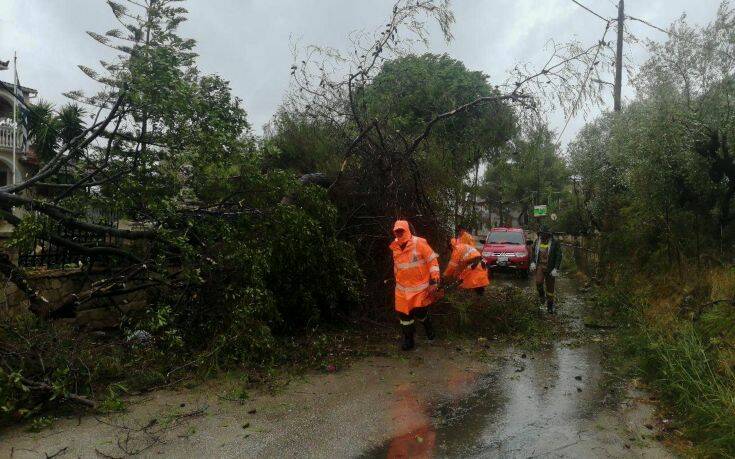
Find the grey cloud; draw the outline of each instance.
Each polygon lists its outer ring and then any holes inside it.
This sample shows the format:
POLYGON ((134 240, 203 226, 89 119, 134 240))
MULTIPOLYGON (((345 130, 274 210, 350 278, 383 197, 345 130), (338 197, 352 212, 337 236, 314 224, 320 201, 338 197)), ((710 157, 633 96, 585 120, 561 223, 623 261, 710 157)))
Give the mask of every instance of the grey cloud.
MULTIPOLYGON (((345 49, 347 35, 355 30, 372 29, 382 24, 393 4, 392 0, 190 0, 185 5, 190 11, 189 19, 182 27, 182 35, 197 39, 200 68, 206 73, 217 73, 231 81, 234 93, 243 99, 252 124, 258 129, 268 121, 281 101, 289 83, 289 69, 292 59, 290 45, 295 39, 304 44, 319 44, 345 49)), ((518 62, 540 63, 545 58, 544 45, 552 38, 560 42, 575 38, 586 43, 594 43, 602 33, 605 23, 566 0, 455 0, 453 4, 456 20, 453 31, 455 38, 449 45, 443 42, 437 29, 432 36, 429 51, 445 52, 463 61, 470 68, 484 71, 494 81, 502 81, 508 69, 518 62)), ((77 69, 76 64, 93 65, 101 58, 109 58, 112 53, 86 36, 85 30, 102 32, 115 27, 116 22, 103 0, 1 0, 0 5, 0 59, 8 59, 16 49, 19 56, 19 71, 24 84, 38 89, 41 97, 59 104, 66 102, 60 93, 73 89, 92 89, 91 82, 77 69)), ((630 1, 625 3, 629 14, 642 17, 664 27, 686 12, 690 21, 701 24, 712 20, 720 0, 662 0, 630 1)), ((616 15, 614 0, 587 0, 584 4, 606 16, 616 15)), ((631 30, 640 37, 661 40, 663 34, 640 24, 630 24, 631 30)), ((641 44, 628 47, 627 54, 637 64, 647 56, 641 44)), ((585 122, 581 116, 571 121, 563 140, 565 144, 585 122)), ((553 127, 559 131, 565 120, 562 113, 554 113, 549 117, 553 127)), ((12 79, 11 72, 1 72, 0 79, 12 79)), ((626 88, 625 97, 633 96, 631 88, 626 88)))

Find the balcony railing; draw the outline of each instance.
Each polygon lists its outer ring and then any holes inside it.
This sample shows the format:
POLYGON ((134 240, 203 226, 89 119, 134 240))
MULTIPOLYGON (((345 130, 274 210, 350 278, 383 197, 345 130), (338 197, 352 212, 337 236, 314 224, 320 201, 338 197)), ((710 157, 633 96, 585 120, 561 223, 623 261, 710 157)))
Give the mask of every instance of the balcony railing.
MULTIPOLYGON (((12 126, 4 125, 0 125, 0 149, 12 150, 13 148, 14 133, 13 132, 14 130, 12 126)), ((20 154, 22 152, 23 144, 22 134, 19 129, 15 140, 16 150, 20 154)))

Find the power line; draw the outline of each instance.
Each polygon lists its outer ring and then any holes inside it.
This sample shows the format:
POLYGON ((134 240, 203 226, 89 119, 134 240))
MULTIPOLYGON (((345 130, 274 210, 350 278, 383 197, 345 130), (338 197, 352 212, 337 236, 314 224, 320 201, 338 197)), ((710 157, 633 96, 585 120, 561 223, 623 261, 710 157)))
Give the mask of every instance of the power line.
POLYGON ((611 19, 606 18, 592 10, 578 1, 576 0, 570 0, 574 3, 600 19, 610 24, 611 20, 611 19))
POLYGON ((639 18, 627 15, 626 16, 627 19, 640 22, 648 26, 664 33, 668 35, 672 35, 672 33, 671 32, 664 29, 653 24, 646 20, 639 18))

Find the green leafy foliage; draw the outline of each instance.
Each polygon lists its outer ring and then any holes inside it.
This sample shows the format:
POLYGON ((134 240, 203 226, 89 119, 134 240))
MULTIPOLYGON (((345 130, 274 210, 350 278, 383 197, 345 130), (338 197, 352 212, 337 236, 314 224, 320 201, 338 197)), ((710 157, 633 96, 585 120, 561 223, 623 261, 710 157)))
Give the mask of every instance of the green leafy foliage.
MULTIPOLYGON (((102 410, 121 410, 122 386, 134 390, 171 382, 171 378, 198 368, 210 370, 232 366, 260 369, 283 362, 284 352, 278 341, 348 315, 362 299, 363 279, 352 247, 337 237, 338 215, 323 189, 300 183, 292 173, 277 169, 253 138, 242 102, 231 94, 229 82, 216 75, 201 75, 195 64, 194 41, 179 37, 177 29, 186 12, 172 1, 164 0, 142 4, 109 2, 115 16, 125 24, 125 30, 91 37, 121 52, 117 62, 102 62, 102 71, 83 67, 84 73, 105 85, 106 90, 87 98, 80 90, 66 95, 96 112, 102 106, 108 109, 116 99, 120 104, 120 113, 95 142, 80 150, 76 144, 59 156, 59 147, 86 129, 81 120, 87 110, 70 104, 56 113, 49 104, 37 104, 32 134, 43 161, 62 158, 67 165, 45 181, 53 182, 39 199, 53 202, 70 218, 93 221, 102 211, 154 234, 143 242, 135 238, 121 245, 132 257, 110 260, 106 267, 116 269, 133 262, 145 275, 125 282, 128 287, 147 289, 149 302, 146 310, 125 315, 121 332, 100 343, 87 336, 77 338, 72 328, 25 317, 4 319, 0 324, 0 402, 4 411, 3 420, 15 419, 66 403, 70 394, 103 399, 102 410), (50 390, 29 389, 22 378, 50 385, 50 390)), ((53 226, 33 211, 16 227, 14 245, 27 252, 36 237, 48 238, 53 226)))
POLYGON ((108 413, 121 412, 125 410, 125 404, 120 395, 128 392, 124 385, 117 383, 109 386, 107 395, 100 405, 99 410, 104 413, 108 413))
POLYGON ((569 147, 569 161, 574 183, 572 206, 582 233, 595 234, 600 258, 600 272, 612 287, 598 298, 618 318, 631 327, 625 332, 628 354, 670 409, 675 427, 696 443, 696 454, 708 457, 732 456, 735 452, 735 424, 733 416, 735 353, 733 302, 735 286, 731 264, 735 237, 732 214, 735 191, 735 164, 730 141, 735 134, 732 112, 733 88, 735 13, 729 2, 722 3, 713 22, 700 28, 688 25, 684 17, 672 25, 666 42, 649 44, 651 55, 633 80, 637 91, 635 99, 619 113, 607 113, 583 128, 569 147))
POLYGON ((735 29, 732 9, 724 2, 714 22, 702 28, 691 27, 683 19, 672 25, 674 32, 665 43, 650 45, 651 56, 634 80, 638 92, 635 100, 617 114, 607 114, 585 127, 569 147, 571 172, 577 179, 574 205, 581 225, 588 234, 598 230, 603 235, 603 263, 615 263, 620 255, 635 261, 631 264, 657 270, 675 266, 680 269, 691 260, 699 264, 704 253, 721 252, 730 245, 733 235, 731 210, 735 187, 735 166, 729 140, 735 134, 732 114, 732 70, 735 66, 731 52, 732 44, 727 38, 735 29))
POLYGON ((251 136, 245 111, 240 100, 232 96, 229 83, 216 75, 201 75, 196 67, 193 41, 180 38, 176 32, 185 12, 165 1, 152 4, 141 18, 131 21, 131 29, 141 31, 138 47, 109 73, 126 91, 128 116, 143 136, 143 141, 131 141, 124 136, 114 142, 111 153, 114 169, 131 172, 89 197, 96 206, 107 208, 158 229, 157 240, 147 248, 148 268, 163 279, 176 270, 173 280, 155 290, 150 308, 138 324, 172 349, 212 352, 226 361, 247 362, 270 358, 274 332, 297 331, 311 321, 333 319, 336 311, 346 312, 358 302, 362 278, 349 247, 335 237, 336 213, 322 191, 300 185, 292 175, 270 168, 251 136))
POLYGON ((13 233, 8 243, 9 246, 17 249, 23 252, 29 252, 34 249, 33 244, 38 236, 42 233, 45 219, 37 214, 30 213, 25 215, 22 220, 13 233))
MULTIPOLYGON (((498 94, 488 83, 488 77, 481 72, 468 70, 463 63, 444 54, 424 54, 420 56, 410 55, 386 62, 379 73, 358 99, 357 104, 365 109, 367 119, 384 119, 387 127, 409 138, 419 135, 423 130, 427 121, 438 115, 482 97, 498 94)), ((466 160, 456 165, 460 170, 474 163, 472 151, 463 151, 474 145, 484 150, 502 143, 510 137, 515 129, 515 113, 502 103, 490 103, 461 113, 438 125, 432 135, 434 147, 447 149, 456 160, 466 160)), ((454 165, 450 160, 447 165, 454 165)))
POLYGON ((39 416, 41 417, 34 418, 31 422, 28 428, 29 432, 40 432, 52 426, 55 418, 48 416, 39 416))
MULTIPOLYGON (((496 157, 489 161, 484 177, 480 193, 493 211, 506 220, 510 210, 520 211, 521 220, 530 221, 533 204, 544 204, 549 206, 549 213, 558 213, 562 208, 562 203, 568 203, 569 173, 565 163, 559 155, 554 133, 545 125, 535 125, 513 140, 512 144, 501 149, 496 157)), ((506 222, 500 222, 502 227, 506 222)))
POLYGON ((59 146, 70 141, 82 133, 84 126, 83 118, 86 111, 79 105, 75 103, 69 103, 65 105, 57 112, 52 103, 43 100, 29 106, 29 119, 28 133, 36 154, 43 164, 51 159, 59 146))
POLYGON ((496 91, 483 73, 469 70, 461 62, 446 55, 427 54, 421 55, 407 54, 384 62, 376 71, 375 77, 358 84, 353 102, 346 97, 337 104, 354 111, 351 117, 331 117, 300 110, 299 104, 285 104, 271 123, 264 142, 265 162, 302 173, 323 172, 332 186, 329 196, 337 208, 338 234, 360 252, 360 265, 367 281, 369 298, 367 306, 374 313, 383 313, 381 306, 390 301, 391 293, 385 281, 392 273, 388 248, 392 223, 399 217, 409 219, 420 236, 427 238, 437 251, 443 251, 449 232, 449 224, 469 200, 466 178, 479 167, 479 163, 495 154, 495 150, 513 136, 516 129, 515 112, 506 103, 490 102, 465 111, 433 125, 434 129, 416 150, 407 151, 409 144, 420 136, 432 118, 481 97, 495 95, 496 91), (375 126, 348 156, 344 154, 368 122, 375 126))
POLYGON ((442 329, 446 329, 463 336, 475 336, 487 338, 501 335, 515 337, 536 338, 543 334, 544 330, 549 328, 548 323, 544 325, 536 297, 514 286, 491 286, 483 296, 479 297, 472 291, 455 291, 435 307, 438 316, 437 321, 442 329))
MULTIPOLYGON (((725 364, 717 348, 725 350, 728 346, 717 345, 716 329, 711 328, 710 319, 719 314, 715 311, 707 312, 701 321, 693 322, 677 317, 676 308, 683 309, 685 305, 672 305, 670 300, 662 303, 659 295, 633 286, 633 282, 609 284, 595 292, 595 312, 606 321, 615 320, 622 325, 610 349, 615 365, 611 370, 627 377, 643 378, 664 402, 661 406, 662 413, 671 423, 669 427, 696 441, 694 450, 687 453, 709 457, 731 456, 735 445, 735 426, 732 415, 735 388, 731 365, 725 364)), ((724 327, 732 326, 732 322, 718 324, 724 327)))

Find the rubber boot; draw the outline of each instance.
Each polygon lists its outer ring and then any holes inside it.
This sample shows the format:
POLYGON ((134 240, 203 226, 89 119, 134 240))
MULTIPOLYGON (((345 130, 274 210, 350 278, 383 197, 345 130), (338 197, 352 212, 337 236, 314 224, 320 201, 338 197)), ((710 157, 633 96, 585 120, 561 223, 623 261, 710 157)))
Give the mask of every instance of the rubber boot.
POLYGON ((427 316, 423 322, 422 321, 426 334, 426 336, 427 340, 432 341, 435 339, 435 333, 430 317, 427 316))
POLYGON ((411 325, 403 325, 402 327, 403 335, 403 339, 401 345, 401 350, 406 351, 413 349, 415 345, 414 336, 415 327, 412 323, 411 325))
POLYGON ((555 304, 554 300, 552 299, 548 299, 547 304, 547 310, 549 314, 554 314, 556 313, 555 304))
POLYGON ((537 289, 539 298, 540 305, 542 305, 546 301, 546 297, 545 290, 543 286, 543 284, 539 285, 537 285, 537 289))

